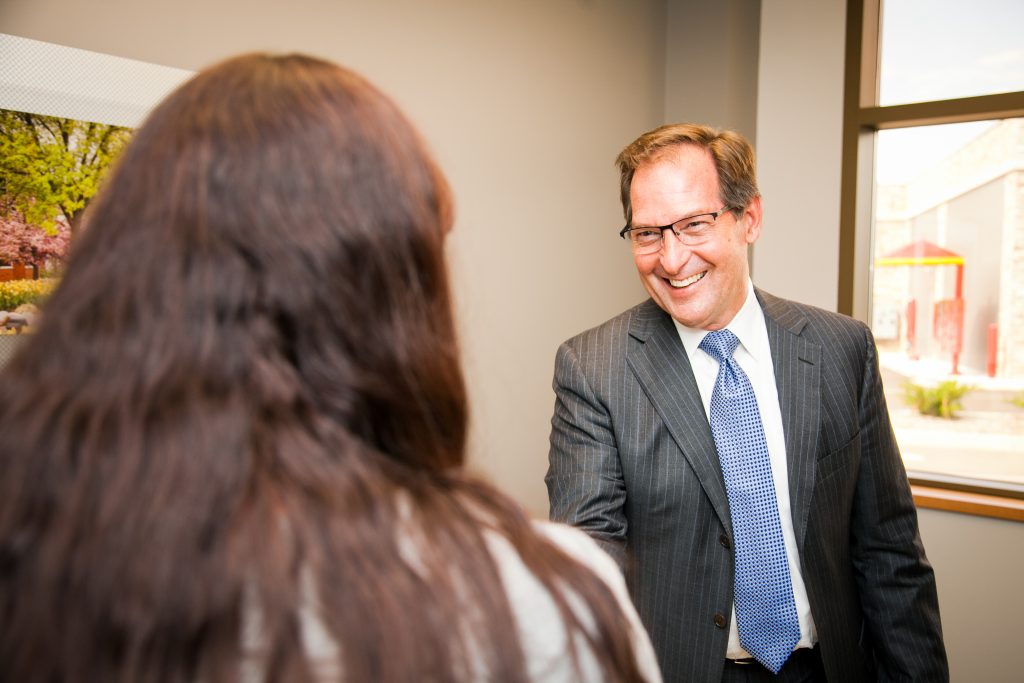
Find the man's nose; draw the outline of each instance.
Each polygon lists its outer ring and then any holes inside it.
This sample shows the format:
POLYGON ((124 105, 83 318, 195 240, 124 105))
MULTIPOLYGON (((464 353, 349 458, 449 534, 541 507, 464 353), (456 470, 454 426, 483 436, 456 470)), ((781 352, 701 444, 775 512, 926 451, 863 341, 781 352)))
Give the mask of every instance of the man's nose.
POLYGON ((684 244, 670 228, 663 231, 661 251, 659 253, 660 262, 664 270, 669 273, 674 273, 679 271, 689 258, 692 252, 692 248, 684 244))

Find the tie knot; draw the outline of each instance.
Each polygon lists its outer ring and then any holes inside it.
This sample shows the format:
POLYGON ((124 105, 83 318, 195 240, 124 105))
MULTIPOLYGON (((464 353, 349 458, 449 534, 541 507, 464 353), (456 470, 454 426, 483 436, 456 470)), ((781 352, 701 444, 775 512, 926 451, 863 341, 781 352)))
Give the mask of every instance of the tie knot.
POLYGON ((739 344, 739 340, 734 333, 727 329, 723 328, 709 333, 703 338, 699 345, 700 348, 714 357, 719 363, 723 363, 730 359, 739 344))

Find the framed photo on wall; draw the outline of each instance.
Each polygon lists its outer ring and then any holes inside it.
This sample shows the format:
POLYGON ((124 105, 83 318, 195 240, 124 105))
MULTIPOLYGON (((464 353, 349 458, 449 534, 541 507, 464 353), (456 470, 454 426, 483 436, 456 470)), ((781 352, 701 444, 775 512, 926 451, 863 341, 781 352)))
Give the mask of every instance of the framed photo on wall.
POLYGON ((29 333, 43 314, 46 299, 59 282, 62 265, 78 234, 87 229, 83 218, 104 177, 130 139, 132 131, 162 98, 190 76, 193 72, 0 33, 0 366, 5 362, 23 333, 29 333))

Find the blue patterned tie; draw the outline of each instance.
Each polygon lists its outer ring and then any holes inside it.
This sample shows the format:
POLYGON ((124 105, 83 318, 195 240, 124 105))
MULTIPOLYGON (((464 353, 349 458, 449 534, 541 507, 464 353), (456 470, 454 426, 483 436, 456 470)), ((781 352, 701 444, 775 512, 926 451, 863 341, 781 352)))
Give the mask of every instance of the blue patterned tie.
POLYGON ((732 518, 735 552, 735 607, 740 643, 753 657, 775 674, 780 670, 799 640, 799 626, 776 499, 768 451, 754 392, 747 376, 732 356, 740 341, 730 330, 724 329, 706 334, 699 347, 718 360, 720 365, 710 404, 710 423, 724 477, 732 518))

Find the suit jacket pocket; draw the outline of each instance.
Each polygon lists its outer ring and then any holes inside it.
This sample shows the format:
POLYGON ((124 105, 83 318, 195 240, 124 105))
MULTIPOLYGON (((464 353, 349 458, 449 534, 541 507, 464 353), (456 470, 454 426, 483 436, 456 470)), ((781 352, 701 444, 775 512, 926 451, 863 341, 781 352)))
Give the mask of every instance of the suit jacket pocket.
POLYGON ((820 561, 831 567, 834 577, 845 576, 849 569, 849 546, 851 513, 858 479, 861 456, 861 437, 859 432, 842 446, 831 451, 817 460, 812 508, 809 513, 815 537, 815 544, 821 549, 828 549, 820 561))
POLYGON ((859 430, 850 440, 840 447, 825 454, 817 460, 817 468, 816 479, 820 482, 841 472, 846 471, 855 474, 859 468, 861 444, 861 436, 859 430))

